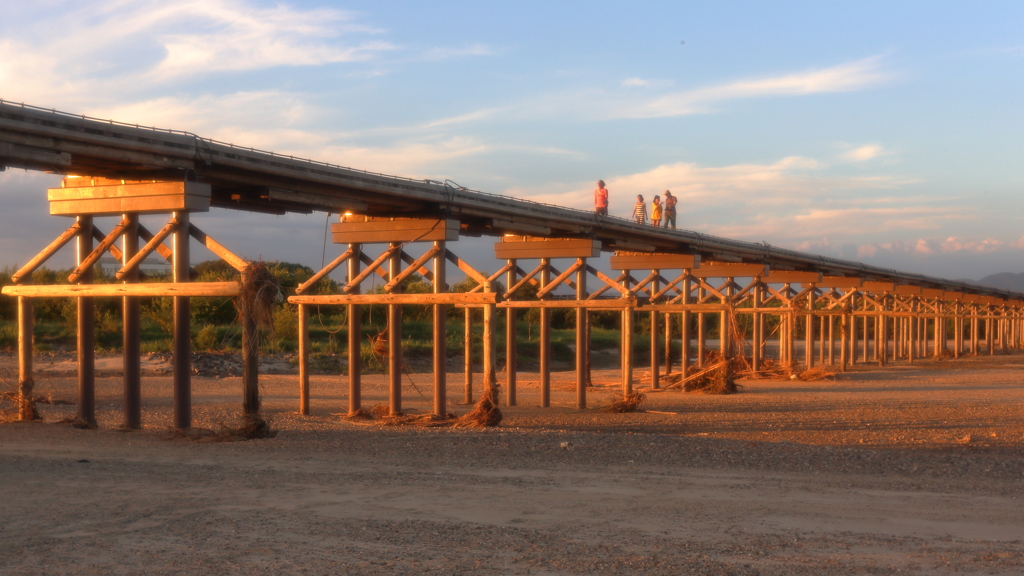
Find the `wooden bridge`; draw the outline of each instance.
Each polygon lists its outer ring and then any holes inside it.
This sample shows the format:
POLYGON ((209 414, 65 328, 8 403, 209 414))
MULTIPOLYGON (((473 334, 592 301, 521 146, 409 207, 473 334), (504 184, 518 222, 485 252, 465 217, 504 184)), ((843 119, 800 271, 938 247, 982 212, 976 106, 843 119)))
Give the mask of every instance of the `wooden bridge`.
MULTIPOLYGON (((341 215, 331 232, 344 251, 288 299, 299 308, 300 412, 309 411, 309 306, 348 306, 349 410, 361 409, 360 306, 387 305, 390 406, 392 413, 402 412, 401 305, 432 304, 434 329, 434 413, 446 415, 446 307, 465 307, 467 328, 474 308, 483 308, 483 388, 492 391, 498 384, 495 351, 498 309, 506 313, 505 403, 517 404, 515 319, 522 308, 540 310, 540 388, 539 405, 550 405, 550 312, 559 307, 576 309, 576 404, 586 408, 589 358, 588 319, 592 309, 622 312, 622 392, 632 392, 634 320, 637 313, 650 314, 652 387, 677 362, 683 378, 705 361, 707 316, 717 316, 722 357, 748 356, 752 370, 761 370, 769 338, 777 339, 778 361, 793 366, 900 361, 929 356, 993 353, 1018 349, 1024 339, 1024 294, 686 231, 656 228, 619 218, 466 189, 452 183, 389 176, 217 142, 192 134, 78 116, 0 100, 0 166, 65 174, 61 187, 49 190, 50 213, 73 218, 71 226, 17 272, 3 293, 18 298, 21 399, 32 397, 32 297, 75 297, 78 303, 79 419, 94 424, 94 297, 123 298, 125 426, 141 426, 140 297, 174 297, 174 423, 179 428, 191 427, 191 354, 189 297, 240 295, 240 284, 190 282, 190 241, 197 240, 246 276, 250 264, 194 225, 192 215, 216 207, 277 214, 320 211, 341 215), (33 285, 31 274, 60 249, 73 241, 78 262, 66 285, 33 285), (453 248, 461 238, 494 237, 495 271, 479 271, 457 256, 453 248), (173 282, 139 283, 138 265, 154 251, 172 264, 173 282), (121 284, 93 284, 92 267, 107 252, 124 264, 116 275, 121 284), (348 279, 340 294, 310 294, 313 285, 344 263, 348 279), (470 293, 451 293, 445 280, 448 263, 478 282, 470 293), (401 294, 402 281, 416 273, 433 285, 432 294, 401 294), (360 285, 373 274, 385 279, 384 294, 360 294, 360 285), (167 224, 153 233, 138 222, 143 214, 167 214, 167 224), (737 342, 731 326, 747 314, 751 343, 737 342), (108 233, 98 229, 93 219, 104 215, 122 218, 108 233), (592 264, 604 252, 612 252, 609 276, 592 264), (537 299, 517 299, 516 292, 527 283, 535 287, 537 299), (682 342, 673 349, 672 323, 682 327, 682 342), (779 320, 775 336, 766 331, 768 317, 779 320), (506 292, 495 292, 495 281, 504 277, 506 292), (803 346, 797 347, 798 325, 802 327, 803 346)), ((259 410, 255 322, 243 301, 243 406, 247 414, 259 410)), ((467 330, 465 401, 472 402, 471 330, 467 330)), ((21 418, 32 417, 23 400, 21 418)))

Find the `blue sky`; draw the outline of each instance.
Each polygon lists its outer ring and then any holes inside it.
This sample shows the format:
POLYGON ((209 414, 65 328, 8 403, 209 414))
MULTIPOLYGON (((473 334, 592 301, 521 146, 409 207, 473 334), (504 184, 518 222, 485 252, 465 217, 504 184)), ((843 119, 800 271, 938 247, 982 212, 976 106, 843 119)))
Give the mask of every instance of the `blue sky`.
MULTIPOLYGON (((102 117, 197 132, 204 136, 386 173, 451 180, 471 188, 587 208, 595 179, 605 179, 612 194, 612 212, 626 215, 637 192, 649 197, 669 188, 681 198, 680 227, 953 278, 975 278, 1001 271, 1024 272, 1023 201, 1024 6, 1018 3, 886 2, 649 2, 636 6, 597 2, 267 2, 232 0, 157 2, 0 2, 0 98, 102 117)), ((249 218, 214 210, 199 221, 247 255, 319 264, 324 215, 249 218), (267 232, 258 239, 250 238, 254 221, 267 232)), ((0 266, 23 262, 67 224, 46 214, 44 192, 55 177, 11 170, 0 174, 0 266)))

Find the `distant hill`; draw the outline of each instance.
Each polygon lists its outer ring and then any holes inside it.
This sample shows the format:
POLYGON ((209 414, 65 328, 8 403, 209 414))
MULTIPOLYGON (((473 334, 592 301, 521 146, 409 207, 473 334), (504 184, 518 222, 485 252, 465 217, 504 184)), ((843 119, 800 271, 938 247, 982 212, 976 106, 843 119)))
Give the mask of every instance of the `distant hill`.
POLYGON ((1004 272, 990 275, 989 275, 977 281, 978 284, 1008 290, 1024 292, 1024 273, 1015 273, 1004 272))

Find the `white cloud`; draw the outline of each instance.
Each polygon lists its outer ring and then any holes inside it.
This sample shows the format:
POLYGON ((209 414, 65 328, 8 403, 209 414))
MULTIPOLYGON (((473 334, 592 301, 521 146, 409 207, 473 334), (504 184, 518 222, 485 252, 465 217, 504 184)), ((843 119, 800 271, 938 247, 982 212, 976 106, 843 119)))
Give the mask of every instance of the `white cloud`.
POLYGON ((485 44, 479 43, 465 45, 461 48, 430 48, 425 51, 422 56, 423 60, 435 61, 472 56, 487 56, 495 54, 495 49, 485 44))
POLYGON ((880 70, 879 58, 873 57, 854 62, 821 69, 815 69, 779 76, 737 81, 725 84, 664 95, 652 101, 641 103, 622 113, 627 117, 665 117, 707 112, 713 103, 733 99, 778 96, 791 96, 859 90, 880 83, 891 76, 880 70))
POLYGON ((846 151, 842 154, 842 158, 849 161, 858 162, 870 160, 882 155, 885 151, 882 145, 872 144, 870 145, 866 145, 846 151))

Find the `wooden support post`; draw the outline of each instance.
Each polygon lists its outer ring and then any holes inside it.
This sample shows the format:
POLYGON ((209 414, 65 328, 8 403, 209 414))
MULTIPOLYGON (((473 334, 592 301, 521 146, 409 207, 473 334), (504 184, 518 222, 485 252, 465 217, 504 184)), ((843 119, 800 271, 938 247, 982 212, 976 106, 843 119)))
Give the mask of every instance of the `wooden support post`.
MULTIPOLYGON (((691 359, 691 321, 692 313, 685 309, 681 314, 681 337, 680 372, 683 379, 687 378, 689 374, 691 359)), ((686 271, 686 275, 682 281, 682 304, 691 304, 691 279, 688 271, 686 271)))
MULTIPOLYGON (((79 399, 77 413, 78 419, 90 426, 95 426, 95 373, 94 369, 95 353, 95 311, 94 298, 90 297, 77 298, 78 389, 79 399)), ((81 264, 92 251, 92 234, 93 220, 91 216, 78 216, 80 230, 76 238, 77 258, 76 264, 81 264)), ((91 284, 93 280, 93 272, 91 267, 80 276, 80 284, 91 284)))
POLYGON ((816 336, 818 348, 818 360, 820 364, 827 364, 826 344, 827 330, 827 320, 826 316, 821 316, 817 322, 818 323, 816 336))
MULTIPOLYGON (((517 375, 516 365, 517 361, 517 308, 508 307, 506 311, 506 404, 514 407, 517 403, 516 393, 517 375)), ((516 264, 516 259, 507 259, 509 269, 506 276, 506 286, 511 287, 517 283, 516 264)), ((577 314, 585 314, 584 310, 577 309, 577 314)), ((578 330, 577 335, 577 342, 581 338, 578 330)))
POLYGON ((889 324, 888 317, 883 313, 888 311, 891 307, 890 303, 891 299, 888 294, 883 294, 880 300, 882 307, 882 312, 879 316, 881 340, 881 354, 879 364, 885 366, 889 361, 889 324))
MULTIPOLYGON (((869 358, 868 350, 869 342, 868 322, 869 318, 866 316, 862 316, 861 353, 861 361, 866 364, 869 358)), ((860 299, 862 309, 863 307, 866 311, 866 299, 860 299)))
MULTIPOLYGON (((539 355, 540 403, 541 407, 550 407, 550 355, 551 351, 550 334, 551 329, 550 322, 550 308, 540 308, 539 343, 539 355)), ((547 286, 550 280, 550 259, 541 259, 542 268, 539 277, 539 287, 543 288, 547 286)), ((542 300, 547 299, 546 295, 542 300)))
MULTIPOLYGON (((433 308, 433 359, 434 379, 433 412, 436 416, 447 417, 447 304, 435 304, 433 308)), ((445 241, 434 241, 435 255, 433 262, 433 293, 438 294, 447 293, 446 274, 446 260, 445 255, 447 251, 445 241)), ((515 354, 513 337, 512 363, 513 369, 511 373, 513 379, 510 388, 514 389, 514 360, 515 354)), ((514 403, 514 393, 510 399, 510 405, 514 403)), ((515 316, 513 312, 513 326, 515 316)))
MULTIPOLYGON (((858 324, 856 316, 850 315, 849 328, 850 334, 847 342, 850 348, 849 355, 849 363, 851 366, 857 364, 857 345, 858 339, 857 326, 858 324)), ((849 299, 851 305, 851 309, 854 313, 859 309, 858 294, 852 294, 849 299)))
MULTIPOLYGON (((706 338, 705 313, 697 312, 697 350, 696 367, 703 370, 705 362, 706 338)), ((705 294, 705 290, 701 285, 698 289, 698 302, 703 301, 705 294)))
POLYGON ((848 344, 850 328, 849 327, 852 316, 846 312, 844 307, 844 312, 841 317, 840 326, 840 363, 839 367, 841 372, 845 372, 848 368, 849 361, 848 350, 848 344))
POLYGON ((995 321, 993 317, 994 311, 991 306, 986 306, 986 318, 985 322, 986 342, 989 356, 995 356, 995 334, 996 330, 994 325, 995 321))
MULTIPOLYGON (((835 316, 833 315, 828 316, 827 341, 827 363, 831 366, 835 366, 834 349, 834 344, 835 316)), ((823 363, 825 360, 823 357, 823 363)))
POLYGON ((633 393, 633 353, 634 309, 631 307, 626 307, 622 310, 621 347, 621 359, 622 395, 628 395, 633 393))
MULTIPOLYGON (((484 304, 483 333, 483 388, 482 397, 489 397, 496 406, 499 400, 496 371, 496 305, 492 303, 484 304)), ((490 293, 494 291, 491 282, 487 281, 484 286, 484 293, 490 293)))
MULTIPOLYGON (((351 303, 348 307, 348 357, 349 403, 348 410, 349 414, 354 414, 361 410, 361 348, 362 344, 361 325, 361 306, 351 303)), ((351 286, 351 281, 360 275, 361 248, 360 244, 349 244, 349 250, 353 254, 348 260, 348 281, 351 288, 349 293, 358 294, 360 290, 358 286, 351 286)))
MULTIPOLYGON (((575 309, 576 317, 576 403, 578 409, 585 409, 587 405, 587 386, 588 382, 587 373, 588 359, 590 355, 590 344, 588 336, 588 309, 582 308, 575 309)), ((581 258, 577 260, 580 264, 576 274, 576 296, 578 300, 585 300, 588 296, 586 286, 587 273, 586 260, 581 258)))
MULTIPOLYGON (((660 333, 659 324, 659 313, 656 311, 650 311, 650 357, 651 377, 650 384, 653 389, 660 389, 660 361, 657 340, 660 333)), ((656 293, 659 289, 659 282, 657 278, 652 281, 651 286, 652 293, 656 293)), ((651 272, 659 272, 655 270, 651 272)))
MULTIPOLYGON (((142 427, 141 418, 141 312, 140 299, 133 297, 122 297, 122 304, 124 416, 123 425, 128 429, 138 429, 142 427)), ((122 238, 122 265, 126 264, 139 250, 138 226, 139 218, 137 214, 125 214, 123 218, 126 224, 122 238)), ((138 268, 126 272, 122 279, 125 284, 139 282, 138 268)))
MULTIPOLYGON (((31 297, 17 297, 18 325, 19 395, 18 401, 19 420, 25 421, 34 420, 36 416, 32 399, 34 394, 33 359, 34 329, 34 308, 31 297)), ((23 276, 22 282, 31 283, 31 274, 23 276)))
MULTIPOLYGON (((388 304, 388 371, 389 397, 390 414, 393 416, 402 415, 402 306, 395 304, 388 304)), ((391 255, 388 261, 388 281, 394 280, 401 272, 401 245, 394 242, 390 244, 391 255)), ((401 287, 397 285, 392 288, 392 293, 401 293, 401 287)))
POLYGON ((913 363, 917 353, 918 328, 917 324, 917 298, 912 297, 910 307, 912 315, 907 318, 908 324, 907 338, 908 342, 907 348, 908 352, 907 358, 909 363, 913 363))
MULTIPOLYGON (((796 326, 797 318, 795 312, 795 302, 791 302, 790 308, 787 310, 785 338, 786 338, 786 350, 787 362, 791 370, 797 371, 797 360, 795 348, 796 336, 796 326)), ((787 283, 786 289, 788 293, 789 286, 787 283)))
MULTIPOLYGON (((239 297, 241 312, 240 316, 241 330, 243 401, 243 413, 247 415, 256 415, 260 409, 260 402, 258 380, 258 329, 254 307, 255 302, 242 293, 239 297)), ((245 282, 248 272, 242 272, 242 281, 245 282)))
POLYGON ((465 307, 464 330, 464 404, 468 405, 474 403, 473 384, 473 365, 472 318, 473 308, 465 307))
MULTIPOLYGON (((191 328, 190 297, 174 297, 173 304, 174 329, 173 342, 174 346, 173 363, 174 426, 179 429, 187 429, 191 427, 191 328)), ((189 224, 189 212, 175 212, 172 216, 179 224, 172 237, 173 266, 173 282, 178 283, 190 282, 189 224)), ((255 342, 253 344, 251 353, 255 354, 255 342)), ((243 353, 247 351, 243 345, 243 353)))
MULTIPOLYGON (((666 376, 670 374, 672 370, 674 358, 672 352, 672 312, 666 312, 664 316, 663 352, 665 367, 665 374, 666 376)), ((654 344, 652 341, 652 347, 654 344)))
POLYGON ((815 294, 816 290, 813 288, 807 292, 807 306, 808 312, 805 330, 805 352, 806 368, 810 369, 814 367, 814 327, 815 294))
MULTIPOLYGON (((762 350, 763 334, 760 325, 763 313, 754 312, 752 318, 752 371, 756 373, 761 370, 762 358, 762 350)), ((754 286, 752 289, 752 305, 754 309, 760 308, 762 301, 762 294, 763 288, 759 280, 755 280, 754 286)))
POLYGON ((959 359, 963 351, 963 331, 962 302, 958 300, 953 304, 954 308, 953 330, 954 328, 954 351, 953 351, 955 359, 959 359))
POLYGON ((977 304, 972 304, 971 309, 970 327, 971 337, 971 352, 972 356, 979 356, 979 334, 978 336, 979 324, 977 304))
MULTIPOLYGON (((734 353, 734 349, 731 336, 732 304, 732 296, 734 292, 734 278, 726 278, 726 286, 721 303, 727 307, 719 314, 720 318, 719 337, 719 351, 723 359, 728 360, 732 360, 734 353)), ((729 364, 726 364, 726 373, 728 373, 729 364)))
POLYGON ((309 365, 310 344, 309 335, 309 315, 308 304, 298 304, 298 335, 298 353, 299 385, 299 415, 309 415, 310 407, 310 388, 309 365))

